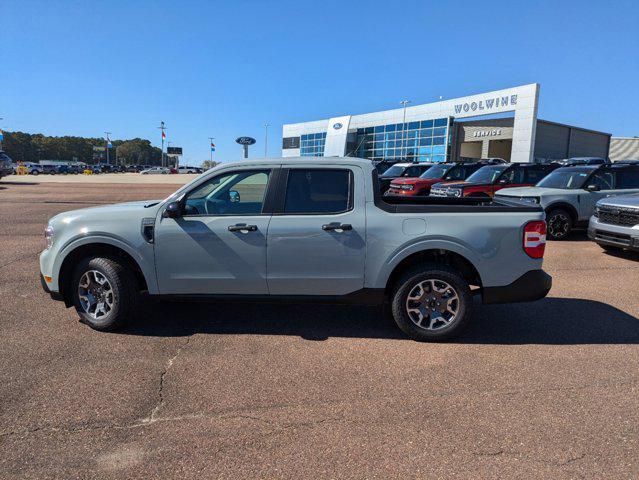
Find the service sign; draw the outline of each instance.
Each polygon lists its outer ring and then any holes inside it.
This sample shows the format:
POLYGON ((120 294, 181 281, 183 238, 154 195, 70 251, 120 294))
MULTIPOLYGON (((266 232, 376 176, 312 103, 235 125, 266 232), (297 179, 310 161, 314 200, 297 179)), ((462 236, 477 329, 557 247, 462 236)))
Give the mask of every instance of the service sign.
POLYGON ((182 155, 182 147, 167 147, 167 154, 172 155, 182 155))

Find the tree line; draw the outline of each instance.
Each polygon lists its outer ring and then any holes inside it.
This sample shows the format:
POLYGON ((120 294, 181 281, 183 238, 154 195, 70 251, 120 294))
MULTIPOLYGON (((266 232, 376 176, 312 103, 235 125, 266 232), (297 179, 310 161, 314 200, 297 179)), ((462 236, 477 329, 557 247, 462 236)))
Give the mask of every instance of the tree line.
MULTIPOLYGON (((94 152, 93 146, 106 147, 105 138, 98 138, 67 136, 58 137, 20 132, 4 132, 4 138, 2 142, 2 150, 16 162, 37 162, 41 160, 49 160, 80 161, 90 164, 95 163, 103 163, 106 159, 105 152, 94 152)), ((161 152, 160 148, 152 146, 149 140, 138 138, 127 140, 112 140, 112 147, 109 151, 110 162, 122 164, 161 165, 161 152)))

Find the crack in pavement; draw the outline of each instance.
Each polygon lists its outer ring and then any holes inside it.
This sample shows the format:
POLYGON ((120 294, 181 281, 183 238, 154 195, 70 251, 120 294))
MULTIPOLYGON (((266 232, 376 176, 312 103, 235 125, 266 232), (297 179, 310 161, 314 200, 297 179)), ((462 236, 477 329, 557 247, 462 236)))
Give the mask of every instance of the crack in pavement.
MULTIPOLYGON (((165 401, 163 390, 165 377, 184 348, 190 343, 190 336, 168 360, 165 367, 161 373, 158 391, 158 401, 149 415, 133 422, 124 424, 92 423, 88 422, 75 426, 62 427, 52 426, 38 426, 8 431, 0 431, 0 437, 41 432, 62 432, 71 433, 96 430, 144 428, 158 422, 178 422, 202 419, 238 419, 243 418, 262 422, 268 425, 275 425, 276 423, 264 418, 253 416, 246 412, 254 412, 301 407, 324 407, 342 404, 352 405, 357 402, 346 400, 327 402, 306 402, 249 407, 210 413, 200 412, 164 417, 157 415, 165 401)), ((481 396, 500 395, 508 396, 523 395, 540 392, 554 392, 583 390, 593 388, 616 388, 637 385, 635 380, 620 382, 598 382, 580 385, 562 387, 514 390, 507 390, 432 392, 422 398, 444 398, 459 395, 481 396)), ((312 425, 318 424, 331 420, 330 417, 317 420, 309 420, 297 422, 282 426, 280 431, 297 426, 312 425)), ((382 403, 391 402, 392 398, 386 398, 382 403)), ((365 397, 362 401, 372 400, 365 397)))
POLYGON ((161 373, 157 392, 158 400, 148 417, 143 418, 140 422, 143 424, 152 424, 158 420, 158 413, 164 404, 165 400, 164 395, 165 378, 168 373, 183 349, 187 347, 191 340, 192 336, 195 332, 192 332, 185 342, 180 345, 173 356, 170 357, 161 373))
POLYGON ((469 452, 474 456, 481 457, 497 457, 503 455, 511 456, 519 460, 539 463, 556 467, 562 467, 586 458, 586 453, 581 453, 575 456, 572 456, 565 460, 560 462, 544 459, 546 458, 537 458, 520 451, 500 449, 493 451, 481 452, 473 451, 469 452))

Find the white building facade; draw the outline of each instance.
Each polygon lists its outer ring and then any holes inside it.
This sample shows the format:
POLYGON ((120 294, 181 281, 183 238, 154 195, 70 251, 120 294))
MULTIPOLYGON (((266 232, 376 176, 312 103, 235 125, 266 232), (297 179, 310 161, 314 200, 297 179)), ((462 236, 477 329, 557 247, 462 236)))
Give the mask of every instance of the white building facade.
POLYGON ((284 157, 303 156, 355 156, 376 161, 395 162, 399 161, 430 162, 456 161, 465 158, 481 158, 498 157, 513 162, 546 161, 577 156, 607 156, 610 145, 610 134, 537 119, 539 99, 539 83, 531 84, 438 102, 358 115, 347 115, 309 122, 288 124, 283 126, 282 153, 284 157))
POLYGON ((357 115, 346 115, 322 120, 283 125, 283 156, 356 156, 373 160, 394 161, 402 160, 443 162, 450 159, 454 123, 461 119, 513 112, 513 121, 509 131, 510 151, 509 160, 513 162, 533 162, 536 132, 539 91, 539 83, 526 85, 422 105, 357 115))

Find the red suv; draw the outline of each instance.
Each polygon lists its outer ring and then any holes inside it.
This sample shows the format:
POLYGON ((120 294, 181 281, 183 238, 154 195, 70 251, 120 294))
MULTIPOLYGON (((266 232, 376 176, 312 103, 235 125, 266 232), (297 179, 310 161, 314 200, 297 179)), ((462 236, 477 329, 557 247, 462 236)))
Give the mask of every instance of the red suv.
POLYGON ((398 178, 391 181, 389 189, 385 193, 385 195, 420 196, 427 196, 430 194, 431 186, 437 183, 464 180, 483 166, 487 165, 487 162, 460 162, 456 163, 444 163, 433 166, 424 172, 421 176, 414 178, 398 178))
POLYGON ((493 197, 495 192, 503 188, 529 186, 533 186, 548 174, 558 167, 559 165, 549 164, 511 163, 505 164, 484 166, 468 177, 465 181, 459 182, 439 183, 432 186, 431 191, 431 196, 462 197, 493 197))

